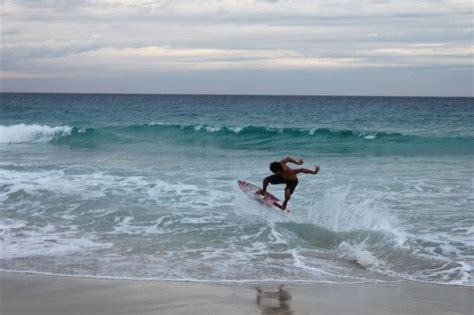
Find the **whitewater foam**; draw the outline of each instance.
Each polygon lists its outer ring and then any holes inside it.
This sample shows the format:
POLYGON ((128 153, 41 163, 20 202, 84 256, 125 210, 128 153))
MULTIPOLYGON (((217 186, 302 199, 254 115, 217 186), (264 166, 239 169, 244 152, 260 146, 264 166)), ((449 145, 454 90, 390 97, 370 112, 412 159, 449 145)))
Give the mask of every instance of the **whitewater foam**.
POLYGON ((344 241, 337 247, 337 251, 342 258, 350 260, 356 262, 360 266, 364 268, 370 268, 368 267, 376 268, 380 263, 379 259, 377 259, 375 255, 368 249, 366 244, 366 240, 355 244, 351 244, 348 242, 344 241))
POLYGON ((38 227, 32 226, 18 226, 15 228, 11 227, 8 229, 0 229, 2 236, 2 250, 0 253, 0 259, 6 259, 21 258, 37 256, 52 256, 61 255, 88 250, 106 247, 112 245, 110 243, 96 242, 86 236, 77 234, 73 227, 68 227, 68 231, 61 232, 54 225, 48 224, 47 225, 38 227))
POLYGON ((42 143, 50 141, 55 138, 71 135, 72 127, 66 126, 62 126, 52 127, 45 125, 34 124, 28 125, 21 123, 22 124, 12 125, 8 126, 0 125, 0 143, 6 144, 29 143, 42 143))
POLYGON ((377 195, 372 193, 366 195, 366 198, 359 198, 359 201, 356 200, 348 201, 350 191, 353 187, 349 186, 347 187, 338 187, 330 189, 326 192, 316 205, 315 205, 307 212, 306 222, 316 224, 337 232, 357 230, 377 230, 391 233, 401 237, 403 233, 392 226, 391 221, 396 221, 382 207, 380 203, 377 203, 377 195))

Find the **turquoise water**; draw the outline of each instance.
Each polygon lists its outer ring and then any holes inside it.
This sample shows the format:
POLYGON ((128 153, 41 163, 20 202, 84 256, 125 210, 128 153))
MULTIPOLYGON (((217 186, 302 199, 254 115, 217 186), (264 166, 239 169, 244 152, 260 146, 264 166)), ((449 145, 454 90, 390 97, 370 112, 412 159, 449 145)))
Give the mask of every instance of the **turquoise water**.
MULTIPOLYGON (((352 282, 407 279, 450 284, 472 285, 471 270, 474 260, 474 127, 474 102, 472 98, 329 97, 150 95, 25 94, 0 94, 0 269, 103 277, 206 281, 260 281, 267 280, 352 282), (268 172, 268 164, 289 155, 304 159, 306 168, 321 164, 320 175, 300 175, 300 183, 290 203, 292 215, 285 215, 254 202, 238 189, 236 181, 242 179, 259 185, 268 172)), ((272 186, 269 190, 279 198, 283 195, 282 186, 272 186)))

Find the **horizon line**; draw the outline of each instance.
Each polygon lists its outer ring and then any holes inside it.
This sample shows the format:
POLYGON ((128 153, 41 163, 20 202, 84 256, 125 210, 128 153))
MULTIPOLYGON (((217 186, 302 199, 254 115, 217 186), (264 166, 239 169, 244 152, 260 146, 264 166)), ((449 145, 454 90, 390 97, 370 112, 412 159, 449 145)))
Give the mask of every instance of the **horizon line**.
POLYGON ((440 96, 418 95, 343 95, 321 94, 240 94, 228 93, 230 94, 222 93, 162 93, 164 92, 156 93, 147 93, 137 92, 133 93, 115 92, 43 92, 45 91, 38 92, 24 91, 20 92, 8 91, 0 91, 0 94, 67 94, 74 95, 72 94, 87 95, 129 95, 158 96, 239 96, 262 97, 275 97, 273 96, 282 97, 376 97, 399 98, 470 98, 474 98, 474 96, 440 96))

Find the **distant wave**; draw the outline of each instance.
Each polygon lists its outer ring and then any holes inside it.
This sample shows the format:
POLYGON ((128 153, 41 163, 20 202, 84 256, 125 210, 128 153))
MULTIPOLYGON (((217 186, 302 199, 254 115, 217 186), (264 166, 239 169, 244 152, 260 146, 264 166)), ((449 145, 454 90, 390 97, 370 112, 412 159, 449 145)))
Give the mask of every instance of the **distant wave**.
POLYGON ((151 124, 145 125, 132 126, 131 128, 140 129, 148 127, 158 129, 171 128, 189 131, 213 133, 219 133, 223 134, 228 133, 238 135, 246 135, 250 134, 259 135, 278 135, 299 137, 304 136, 314 136, 337 137, 347 138, 348 137, 358 137, 370 140, 383 137, 403 137, 404 135, 397 133, 390 133, 379 131, 368 131, 343 130, 324 128, 278 128, 255 126, 214 126, 202 124, 190 125, 165 124, 157 122, 152 122, 151 124))
MULTIPOLYGON (((370 140, 385 137, 403 137, 403 135, 397 133, 375 132, 363 132, 348 130, 333 130, 326 128, 276 128, 252 126, 235 127, 227 126, 213 126, 200 124, 192 125, 165 124, 154 122, 146 125, 134 125, 125 127, 103 128, 104 129, 114 129, 122 132, 124 131, 135 132, 139 131, 144 132, 155 132, 158 134, 162 131, 169 130, 184 131, 182 132, 208 133, 238 135, 254 135, 269 136, 274 135, 300 137, 307 136, 342 137, 340 138, 358 137, 370 140)), ((21 124, 6 126, 0 125, 0 143, 40 143, 49 142, 61 138, 74 136, 83 137, 92 133, 97 133, 98 129, 73 127, 65 125, 53 127, 46 125, 33 124, 29 125, 21 124)))
POLYGON ((268 149, 283 148, 324 152, 363 152, 369 150, 378 154, 397 153, 403 154, 413 152, 474 153, 474 137, 430 137, 410 135, 380 131, 367 131, 321 128, 278 128, 255 126, 216 126, 200 124, 190 125, 168 124, 153 122, 148 124, 94 128, 89 128, 65 126, 51 126, 35 124, 28 125, 22 124, 7 126, 0 125, 0 144, 37 143, 49 143, 62 145, 85 146, 94 146, 105 143, 112 144, 150 142, 164 141, 168 144, 183 144, 191 146, 213 145, 230 149, 268 149))

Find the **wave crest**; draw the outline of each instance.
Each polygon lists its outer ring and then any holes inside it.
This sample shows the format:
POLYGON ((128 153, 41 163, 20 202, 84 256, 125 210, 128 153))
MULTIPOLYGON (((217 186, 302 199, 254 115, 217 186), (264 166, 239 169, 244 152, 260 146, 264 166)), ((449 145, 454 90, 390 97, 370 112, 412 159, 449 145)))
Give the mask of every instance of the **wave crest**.
POLYGON ((232 134, 239 135, 251 134, 270 135, 275 135, 275 134, 291 136, 315 136, 338 137, 342 137, 346 138, 351 137, 357 137, 369 140, 384 137, 411 137, 397 133, 391 133, 379 131, 362 131, 343 129, 315 128, 295 128, 289 127, 281 128, 273 127, 253 126, 249 125, 245 126, 215 126, 203 124, 190 125, 168 124, 157 122, 152 122, 146 125, 131 126, 128 128, 139 129, 144 129, 148 127, 152 130, 175 129, 198 132, 232 134))
POLYGON ((168 124, 157 122, 143 125, 134 125, 123 127, 106 127, 98 129, 78 127, 71 127, 66 125, 53 127, 46 125, 33 124, 27 125, 23 123, 9 126, 0 125, 0 143, 5 143, 9 144, 18 143, 43 143, 67 137, 86 137, 97 136, 102 129, 114 132, 135 134, 136 133, 155 133, 159 136, 169 132, 180 133, 211 134, 233 136, 249 136, 272 137, 276 136, 283 137, 290 137, 348 138, 361 138, 367 140, 372 140, 382 138, 392 138, 409 137, 397 133, 375 132, 362 132, 350 130, 336 130, 325 128, 278 128, 254 126, 215 126, 202 124, 190 125, 168 124))
POLYGON ((236 149, 275 150, 282 148, 286 151, 293 150, 310 153, 318 152, 322 154, 329 153, 345 154, 349 153, 360 154, 395 154, 400 155, 441 153, 446 154, 473 154, 474 137, 429 137, 392 133, 385 131, 362 131, 346 129, 314 128, 299 128, 291 127, 281 128, 258 126, 236 126, 193 124, 169 124, 158 122, 153 122, 148 124, 140 124, 125 126, 110 126, 98 128, 91 128, 63 126, 52 127, 45 125, 34 124, 30 125, 21 124, 9 126, 0 126, 0 144, 29 143, 43 143, 47 142, 55 144, 88 147, 94 147, 99 144, 150 143, 162 142, 166 144, 179 144, 189 146, 214 146, 226 149, 236 149))
POLYGON ((37 124, 27 125, 23 123, 15 125, 8 126, 0 125, 0 143, 4 144, 27 143, 43 143, 48 142, 55 139, 70 135, 73 129, 72 127, 68 126, 62 126, 52 127, 45 125, 41 125, 37 124))

